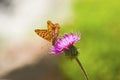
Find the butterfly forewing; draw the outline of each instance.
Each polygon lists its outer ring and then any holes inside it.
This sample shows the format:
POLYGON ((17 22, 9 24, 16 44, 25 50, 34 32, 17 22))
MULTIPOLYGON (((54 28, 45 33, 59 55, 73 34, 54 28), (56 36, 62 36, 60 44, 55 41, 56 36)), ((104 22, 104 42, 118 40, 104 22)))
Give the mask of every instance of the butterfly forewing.
MULTIPOLYGON (((53 29, 54 25, 49 19, 47 22, 48 31, 51 36, 52 36, 52 33, 55 33, 53 32, 54 30, 53 29)), ((51 38, 52 38, 53 37, 51 37, 51 38)))
POLYGON ((51 41, 51 36, 47 29, 35 29, 35 32, 41 37, 49 41, 51 41))

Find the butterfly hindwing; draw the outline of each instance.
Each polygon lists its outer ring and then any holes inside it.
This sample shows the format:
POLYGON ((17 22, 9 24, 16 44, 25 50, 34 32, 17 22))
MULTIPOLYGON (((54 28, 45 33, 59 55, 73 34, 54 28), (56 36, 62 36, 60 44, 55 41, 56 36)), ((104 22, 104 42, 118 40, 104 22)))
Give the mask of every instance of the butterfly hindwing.
POLYGON ((57 40, 59 34, 59 30, 60 28, 59 24, 55 23, 57 24, 54 24, 52 36, 52 44, 54 45, 56 40, 57 40))

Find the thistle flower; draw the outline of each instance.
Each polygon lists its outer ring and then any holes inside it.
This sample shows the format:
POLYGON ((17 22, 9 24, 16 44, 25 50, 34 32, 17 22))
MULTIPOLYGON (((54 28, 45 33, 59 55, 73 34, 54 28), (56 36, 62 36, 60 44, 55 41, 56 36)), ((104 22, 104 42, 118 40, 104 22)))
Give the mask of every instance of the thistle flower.
POLYGON ((58 55, 59 54, 63 52, 64 50, 65 52, 71 50, 71 48, 73 48, 74 43, 78 42, 80 39, 80 37, 76 34, 70 33, 72 34, 66 34, 61 38, 56 41, 55 44, 52 49, 52 54, 58 55))
POLYGON ((74 59, 76 60, 83 72, 86 78, 86 80, 89 80, 86 72, 80 61, 77 57, 78 53, 79 53, 77 49, 74 45, 75 43, 79 41, 81 37, 76 34, 70 33, 72 34, 66 34, 61 38, 57 40, 52 48, 52 52, 51 53, 55 55, 58 55, 62 53, 63 52, 68 56, 69 56, 74 59))

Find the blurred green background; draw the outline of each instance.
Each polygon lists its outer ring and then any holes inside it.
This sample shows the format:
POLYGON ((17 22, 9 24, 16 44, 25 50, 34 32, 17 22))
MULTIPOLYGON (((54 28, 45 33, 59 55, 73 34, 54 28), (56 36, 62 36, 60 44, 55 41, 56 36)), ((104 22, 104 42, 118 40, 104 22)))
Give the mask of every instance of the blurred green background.
MULTIPOLYGON (((62 33, 66 32, 81 32, 81 39, 79 43, 76 43, 76 48, 77 46, 80 53, 79 56, 78 56, 86 70, 89 76, 90 80, 120 80, 120 1, 118 0, 73 0, 72 11, 73 9, 73 15, 74 15, 70 20, 69 19, 70 23, 63 25, 65 26, 62 33)), ((74 60, 70 61, 66 60, 67 61, 61 61, 63 72, 64 70, 65 75, 67 75, 70 79, 71 80, 85 80, 83 75, 79 67, 75 61, 74 60)))

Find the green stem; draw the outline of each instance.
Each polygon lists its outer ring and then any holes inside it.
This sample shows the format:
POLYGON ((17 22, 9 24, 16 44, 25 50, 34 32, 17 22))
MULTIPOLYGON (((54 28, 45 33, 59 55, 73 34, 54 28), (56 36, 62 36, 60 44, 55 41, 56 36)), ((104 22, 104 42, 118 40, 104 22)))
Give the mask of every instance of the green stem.
POLYGON ((82 65, 80 61, 76 56, 75 59, 79 65, 83 72, 86 78, 86 80, 89 80, 87 73, 82 65))

